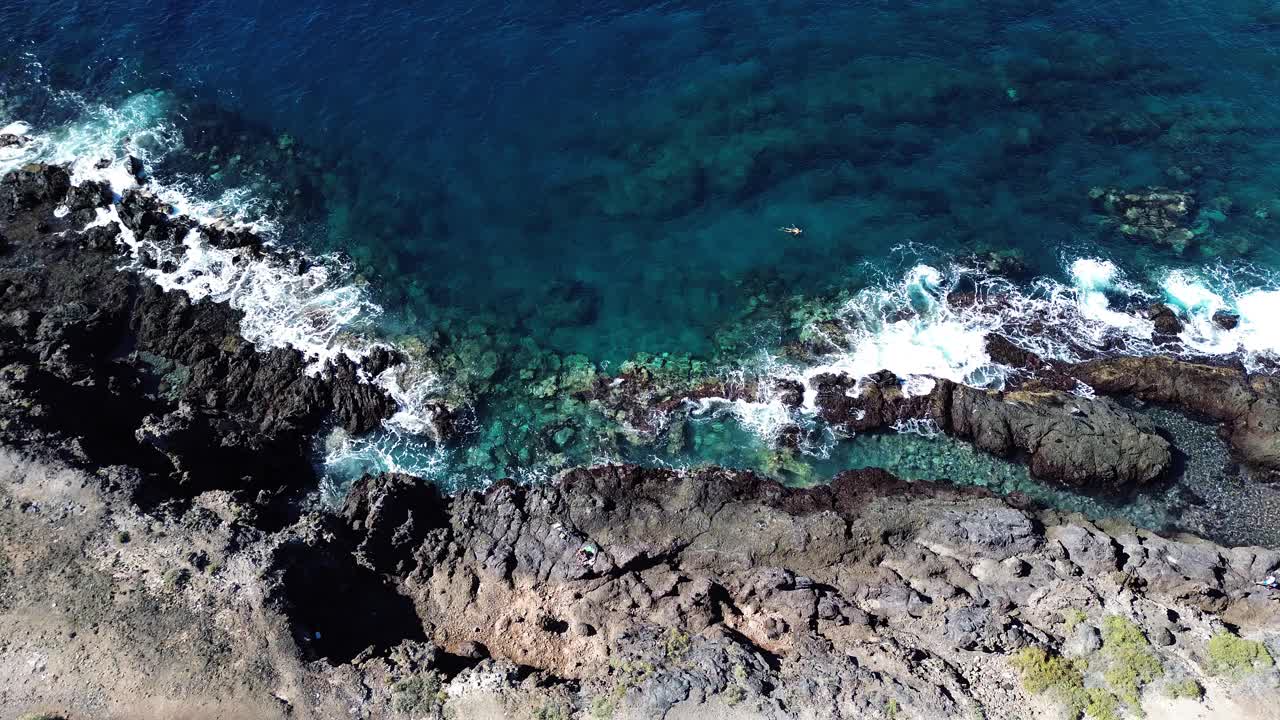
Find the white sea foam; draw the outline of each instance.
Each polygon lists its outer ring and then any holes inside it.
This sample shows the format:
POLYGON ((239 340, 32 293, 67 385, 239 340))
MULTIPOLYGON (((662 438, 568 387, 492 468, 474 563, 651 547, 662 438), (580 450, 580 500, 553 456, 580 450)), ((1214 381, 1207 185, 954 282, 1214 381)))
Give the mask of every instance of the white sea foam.
POLYGON ((1280 277, 1250 267, 1243 277, 1263 285, 1241 288, 1235 273, 1220 265, 1195 270, 1176 270, 1166 273, 1160 284, 1168 303, 1178 314, 1184 325, 1180 339, 1192 352, 1209 355, 1238 354, 1244 365, 1251 370, 1260 370, 1262 360, 1280 358, 1280 277), (1223 328, 1213 317, 1220 312, 1238 315, 1238 325, 1231 329, 1223 328))
POLYGON ((1123 292, 1130 294, 1139 294, 1138 287, 1124 281, 1117 266, 1110 261, 1093 258, 1081 258, 1073 261, 1068 269, 1072 280, 1072 289, 1076 297, 1076 304, 1083 316, 1107 328, 1119 328, 1149 339, 1153 327, 1149 320, 1112 309, 1108 293, 1123 292))
POLYGON ((815 410, 816 390, 813 381, 818 375, 843 373, 855 378, 861 378, 886 369, 906 381, 910 392, 925 392, 924 387, 934 377, 975 384, 999 385, 1003 377, 991 362, 985 347, 985 336, 999 325, 999 317, 958 311, 950 307, 946 297, 955 281, 929 265, 918 265, 911 269, 897 286, 870 288, 859 293, 837 312, 845 329, 843 337, 830 339, 849 350, 826 355, 818 362, 791 372, 788 376, 801 382, 805 388, 804 407, 815 410))
MULTIPOLYGON (((160 247, 140 241, 119 220, 118 209, 114 206, 101 210, 94 225, 120 224, 122 242, 129 246, 135 258, 144 250, 175 266, 172 270, 135 268, 168 290, 181 290, 193 298, 223 302, 242 312, 241 335, 262 349, 288 347, 301 351, 308 360, 308 372, 318 373, 328 361, 340 356, 360 359, 372 343, 352 331, 381 313, 362 287, 344 281, 349 274, 337 257, 311 258, 311 264, 303 273, 294 271, 269 253, 256 259, 243 249, 223 249, 210 245, 199 230, 190 231, 178 249, 160 247)), ((181 133, 169 119, 173 103, 165 93, 147 92, 133 95, 116 107, 86 106, 79 120, 43 133, 32 133, 25 124, 11 123, 6 128, 21 127, 30 140, 21 147, 18 155, 0 162, 0 173, 33 161, 69 166, 74 182, 95 181, 107 183, 117 198, 139 185, 129 168, 128 157, 140 158, 149 169, 158 166, 169 154, 183 150, 181 133)), ((245 188, 232 188, 209 200, 192 191, 189 179, 168 182, 151 179, 143 189, 171 208, 172 215, 185 215, 203 226, 243 227, 270 238, 274 222, 263 217, 257 199, 245 188)))
POLYGON ((777 438, 785 428, 795 426, 796 420, 789 408, 778 397, 768 397, 763 400, 732 399, 720 398, 702 398, 697 401, 691 413, 694 417, 719 417, 729 413, 738 424, 759 437, 771 442, 777 438))
MULTIPOLYGON (((261 199, 245 188, 228 188, 211 197, 200 189, 209 184, 190 176, 150 178, 142 189, 170 208, 171 215, 188 217, 199 225, 184 237, 179 248, 162 247, 138 238, 120 220, 117 204, 100 210, 91 226, 119 225, 121 241, 133 254, 129 269, 144 274, 165 289, 185 292, 194 300, 206 299, 227 304, 243 313, 240 334, 260 349, 293 348, 305 355, 308 374, 320 373, 328 362, 343 356, 358 361, 378 344, 365 330, 382 312, 363 286, 349 281, 350 270, 338 256, 309 257, 305 269, 292 266, 270 249, 279 227, 264 211, 261 199), (268 253, 211 246, 201 228, 248 229, 267 240, 268 253), (144 251, 156 258, 158 267, 146 269, 137 260, 144 251)), ((27 141, 0 154, 0 175, 34 162, 66 165, 75 183, 94 181, 107 183, 117 199, 140 184, 129 169, 129 157, 141 159, 148 171, 161 167, 167 156, 183 150, 181 133, 172 121, 172 102, 167 94, 148 92, 131 96, 116 107, 83 104, 80 118, 63 126, 35 133, 27 124, 0 118, 4 133, 25 135, 27 141)), ((399 365, 370 380, 386 390, 400 407, 383 430, 367 438, 332 437, 324 449, 325 464, 428 474, 443 458, 436 445, 419 437, 430 430, 429 395, 441 385, 426 371, 399 365)))
MULTIPOLYGON (((760 365, 759 374, 796 380, 804 385, 803 415, 816 412, 816 376, 843 373, 858 379, 886 369, 899 377, 906 395, 925 395, 933 390, 936 377, 980 387, 1000 387, 1015 370, 994 362, 987 352, 985 338, 995 332, 1048 360, 1073 362, 1103 354, 1146 354, 1177 351, 1153 343, 1154 324, 1145 315, 1144 306, 1155 297, 1110 261, 1097 258, 1073 258, 1064 263, 1065 283, 1045 278, 1022 287, 974 269, 954 266, 943 269, 917 264, 901 276, 861 291, 835 313, 839 322, 809 329, 812 335, 847 349, 828 353, 798 365, 772 357, 760 365), (963 278, 972 290, 960 303, 951 298, 963 278)), ((1239 292, 1229 280, 1232 274, 1219 267, 1203 277, 1182 270, 1165 272, 1156 285, 1184 322, 1183 340, 1186 355, 1238 353, 1250 369, 1259 369, 1258 359, 1280 357, 1280 282, 1256 269, 1249 277, 1265 283, 1239 292), (1211 317, 1223 308, 1239 313, 1239 327, 1225 331, 1211 317)), ((768 390, 755 402, 739 401, 732 407, 743 425, 772 438, 783 421, 780 413, 765 413, 776 401, 768 390)), ((896 430, 928 434, 930 429, 907 423, 896 430)), ((1089 398, 1093 389, 1081 384, 1073 392, 1089 398)))

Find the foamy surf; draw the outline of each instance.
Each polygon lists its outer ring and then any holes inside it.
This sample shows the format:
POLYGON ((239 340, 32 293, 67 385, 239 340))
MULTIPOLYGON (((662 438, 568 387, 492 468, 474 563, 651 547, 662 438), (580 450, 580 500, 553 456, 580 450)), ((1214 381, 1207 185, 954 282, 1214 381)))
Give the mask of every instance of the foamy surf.
POLYGON ((1180 339, 1192 352, 1204 355, 1236 355, 1251 372, 1263 369, 1264 361, 1280 358, 1280 278, 1252 267, 1239 271, 1220 266, 1212 266, 1195 270, 1177 270, 1167 273, 1159 284, 1168 304, 1175 309, 1184 324, 1180 339), (1234 315, 1238 323, 1232 328, 1226 327, 1214 317, 1221 314, 1234 315), (1236 279, 1239 275, 1261 282, 1262 286, 1252 285, 1241 288, 1236 279))
MULTIPOLYGON (((753 371, 759 377, 783 378, 803 384, 802 408, 789 416, 792 423, 817 414, 815 379, 824 374, 841 374, 860 379, 886 369, 901 379, 903 393, 913 396, 931 393, 938 377, 977 387, 999 389, 1016 369, 993 361, 986 349, 986 337, 994 332, 1050 361, 1073 362, 1108 354, 1235 355, 1252 370, 1260 369, 1259 360, 1280 356, 1280 291, 1271 275, 1254 270, 1251 276, 1269 284, 1240 292, 1221 279, 1232 274, 1217 267, 1202 277, 1184 270, 1158 272, 1151 288, 1127 276, 1113 261, 1096 258, 1072 258, 1063 264, 1067 283, 1043 277, 1023 287, 959 264, 943 269, 917 264, 897 279, 861 291, 834 313, 838 322, 805 329, 807 334, 844 349, 822 354, 800 363, 769 355, 753 371), (1162 295, 1183 321, 1182 348, 1155 345, 1153 323, 1146 315, 1146 305, 1162 295), (1238 327, 1225 330, 1212 316, 1225 309, 1239 315, 1238 327)), ((752 400, 703 399, 698 410, 732 411, 741 425, 769 441, 777 438, 789 417, 766 381, 759 397, 752 400)), ((928 436, 937 431, 914 422, 894 429, 928 436)), ((1091 398, 1092 388, 1081 384, 1073 392, 1091 398)))
MULTIPOLYGON (((101 182, 109 186, 117 202, 100 210, 92 226, 117 225, 131 259, 124 269, 144 275, 166 290, 183 292, 193 299, 224 303, 241 312, 240 334, 260 349, 289 348, 303 353, 308 374, 320 374, 328 363, 342 356, 357 363, 381 342, 372 337, 373 324, 384 310, 370 299, 366 288, 349 280, 353 273, 340 256, 305 257, 301 263, 290 262, 274 246, 278 228, 257 197, 245 188, 227 188, 211 196, 196 189, 209 184, 193 176, 147 177, 144 185, 132 172, 130 158, 140 159, 149 171, 161 170, 167 156, 184 151, 181 132, 171 120, 173 105, 167 94, 148 92, 131 96, 115 107, 84 105, 79 118, 60 127, 37 131, 24 122, 1 119, 3 133, 23 136, 24 141, 0 154, 0 175, 34 162, 67 166, 74 183, 101 182), (169 209, 172 217, 185 217, 196 223, 175 249, 138 238, 119 218, 119 201, 130 190, 148 193, 169 209), (213 228, 247 230, 263 239, 265 252, 212 246, 204 231, 213 228), (145 268, 140 258, 145 254, 155 261, 145 268)), ((324 450, 325 464, 339 470, 358 466, 363 471, 399 471, 427 475, 440 464, 440 454, 425 436, 430 426, 429 394, 440 384, 423 370, 403 365, 364 379, 385 389, 400 406, 383 431, 372 437, 332 441, 324 450)))
POLYGON ((35 162, 68 166, 74 183, 90 181, 107 183, 118 201, 129 190, 141 187, 171 209, 171 215, 188 217, 198 223, 177 248, 167 248, 136 238, 120 220, 117 204, 100 210, 95 225, 117 224, 135 262, 132 267, 166 289, 183 291, 196 301, 206 299, 225 303, 242 312, 241 334, 262 349, 291 348, 302 352, 308 361, 308 372, 319 373, 327 362, 341 355, 359 360, 372 344, 355 331, 382 312, 361 287, 343 281, 350 274, 337 257, 311 258, 307 270, 296 272, 271 253, 252 258, 244 249, 223 249, 211 246, 200 229, 217 225, 246 229, 264 236, 270 246, 273 223, 258 216, 254 198, 246 190, 233 188, 210 200, 196 196, 181 177, 170 184, 151 177, 143 188, 131 170, 129 157, 140 159, 148 169, 160 166, 169 154, 183 151, 181 132, 169 119, 173 104, 167 94, 148 92, 129 97, 117 107, 88 106, 77 121, 38 134, 22 123, 9 123, 5 128, 20 128, 27 139, 14 156, 3 159, 2 173, 35 162), (159 261, 154 269, 143 268, 137 261, 144 249, 159 261))

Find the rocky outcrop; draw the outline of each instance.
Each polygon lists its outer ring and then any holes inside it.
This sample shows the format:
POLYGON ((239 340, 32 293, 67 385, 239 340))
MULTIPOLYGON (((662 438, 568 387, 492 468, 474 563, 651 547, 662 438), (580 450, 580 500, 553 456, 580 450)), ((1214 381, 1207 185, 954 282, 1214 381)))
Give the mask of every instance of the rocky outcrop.
POLYGON ((1025 453, 1032 473, 1039 478, 1078 487, 1119 488, 1151 482, 1168 472, 1172 459, 1170 446, 1149 421, 1107 399, 1087 398, 1054 389, 989 391, 961 385, 942 379, 933 381, 928 393, 910 395, 892 373, 882 373, 859 382, 845 375, 820 375, 812 381, 817 391, 816 404, 824 420, 851 433, 890 428, 905 422, 927 420, 940 430, 971 442, 981 449, 1005 458, 1025 453))
MULTIPOLYGON (((352 710, 363 717, 603 717, 882 718, 889 707, 900 718, 1057 717, 1057 703, 1011 684, 1011 657, 1025 647, 1072 655, 1085 665, 1106 665, 1101 629, 1119 618, 1145 635, 1166 679, 1194 678, 1205 688, 1208 708, 1273 705, 1272 669, 1249 683, 1208 673, 1207 642, 1227 625, 1249 637, 1276 643, 1280 606, 1255 580, 1280 569, 1280 553, 1256 548, 1227 549, 1194 539, 1167 539, 1122 524, 1093 524, 1077 516, 1018 510, 980 490, 904 482, 877 470, 844 473, 822 488, 793 489, 747 474, 714 469, 686 472, 615 466, 572 470, 551 482, 527 487, 507 482, 447 498, 404 476, 367 477, 357 484, 340 514, 314 513, 277 532, 245 525, 243 504, 225 491, 203 493, 182 514, 144 514, 129 505, 117 471, 89 476, 0 453, 0 558, 19 553, 0 594, 0 710, 17 714, 35 709, 76 717, 157 716, 175 703, 211 717, 330 717, 352 710), (158 652, 176 672, 160 686, 150 678, 158 652)), ((1144 696, 1158 703, 1162 678, 1144 696)))
POLYGON ((1146 317, 1152 321, 1154 329, 1154 340, 1162 344, 1176 341, 1177 337, 1183 330, 1183 322, 1169 306, 1162 303, 1155 303, 1148 308, 1146 317))
MULTIPOLYGON (((120 271, 119 228, 112 224, 84 228, 112 198, 104 186, 88 183, 72 188, 66 172, 59 167, 34 165, 9 175, 0 184, 0 230, 8 241, 0 260, 0 398, 0 440, 15 446, 60 446, 65 458, 93 466, 130 463, 157 481, 140 484, 144 493, 163 486, 155 497, 190 496, 212 488, 231 488, 270 495, 285 494, 306 484, 311 476, 309 438, 332 418, 351 433, 368 432, 394 409, 394 402, 378 389, 359 380, 354 364, 338 359, 321 378, 306 376, 303 356, 290 349, 259 350, 239 336, 240 313, 222 304, 190 301, 185 294, 165 291, 136 275, 120 271), (52 210, 65 203, 72 212, 58 218, 52 210)), ((176 243, 192 223, 165 212, 154 198, 132 191, 124 201, 123 223, 139 236, 176 243)), ((388 352, 369 357, 367 369, 375 373, 395 360, 388 352)), ((240 233, 211 228, 220 237, 239 238, 240 233)), ((229 241, 253 248, 243 238, 229 241)))
POLYGON ((1181 254, 1195 237, 1190 227, 1194 220, 1197 204, 1194 193, 1190 191, 1178 191, 1156 187, 1128 191, 1112 188, 1094 188, 1088 193, 1096 209, 1105 215, 1122 235, 1169 247, 1181 254))
POLYGON ((1209 365, 1156 356, 1112 358, 1088 362, 1073 367, 1070 372, 1102 393, 1129 395, 1143 400, 1168 404, 1221 422, 1225 435, 1241 461, 1274 474, 1280 471, 1280 378, 1268 375, 1249 375, 1240 368, 1209 365))

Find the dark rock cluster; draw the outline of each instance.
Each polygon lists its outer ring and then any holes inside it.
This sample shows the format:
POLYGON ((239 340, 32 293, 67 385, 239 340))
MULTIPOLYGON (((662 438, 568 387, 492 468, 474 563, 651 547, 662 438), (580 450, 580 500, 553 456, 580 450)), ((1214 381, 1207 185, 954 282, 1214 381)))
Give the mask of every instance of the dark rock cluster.
MULTIPOLYGON (((167 292, 135 274, 117 271, 123 249, 115 223, 83 229, 113 199, 108 188, 91 182, 72 188, 65 169, 33 164, 0 181, 0 231, 6 239, 0 259, 0 437, 7 444, 58 446, 67 458, 89 465, 129 464, 155 479, 143 484, 143 495, 164 486, 157 498, 188 497, 212 487, 284 495, 308 484, 312 475, 308 439, 332 419, 354 434, 371 430, 395 408, 384 392, 358 380, 355 366, 347 360, 334 361, 320 377, 307 377, 302 354, 292 349, 257 349, 239 336, 240 313, 223 304, 191 301, 183 292, 167 292), (72 211, 60 219, 52 211, 60 203, 72 211)), ((194 223, 172 215, 145 191, 130 190, 121 204, 121 222, 139 238, 176 246, 194 223)), ((257 242, 241 232, 206 227, 212 242, 257 252, 257 242)), ((375 366, 388 366, 395 358, 386 353, 370 359, 375 366)))
POLYGON ((825 421, 852 433, 886 429, 904 421, 929 420, 940 430, 974 443, 977 447, 1002 457, 1026 456, 1033 475, 1046 480, 1074 486, 1114 489, 1148 483, 1164 475, 1172 463, 1171 447, 1150 422, 1106 398, 1088 398, 1053 389, 1025 389, 1006 392, 981 390, 939 378, 927 395, 907 396, 898 378, 887 372, 860 381, 844 375, 823 375, 815 379, 818 407, 825 421))

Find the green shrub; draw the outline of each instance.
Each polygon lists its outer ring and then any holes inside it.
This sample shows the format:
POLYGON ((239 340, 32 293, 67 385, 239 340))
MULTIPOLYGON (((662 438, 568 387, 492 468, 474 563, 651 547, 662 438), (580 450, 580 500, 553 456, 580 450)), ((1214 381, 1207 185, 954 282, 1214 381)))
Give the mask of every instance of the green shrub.
POLYGON ((1081 664, 1067 660, 1038 647, 1025 647, 1014 656, 1012 663, 1021 675, 1024 688, 1034 696, 1048 692, 1065 705, 1071 718, 1078 718, 1089 704, 1089 695, 1084 686, 1081 664))
POLYGON ((1067 633, 1074 631, 1076 627, 1087 619, 1086 614, 1081 610, 1077 608, 1071 608, 1063 612, 1063 625, 1067 633))
POLYGON ((1257 671, 1264 670, 1274 665, 1274 660, 1264 645, 1258 642, 1246 640, 1228 632, 1223 632, 1212 638, 1208 644, 1208 669, 1212 674, 1223 675, 1234 678, 1240 678, 1257 671))
POLYGON ((1108 664, 1103 677, 1114 693, 1137 714, 1141 714, 1140 696, 1143 687, 1164 674, 1164 667, 1151 650, 1150 643, 1139 627, 1128 619, 1118 616, 1106 616, 1103 623, 1103 650, 1108 664))
POLYGON ((611 660, 610 664, 614 672, 614 683, 608 695, 593 700, 590 716, 594 720, 606 720, 612 717, 618 704, 629 690, 655 673, 655 668, 651 663, 644 661, 631 662, 611 660))
POLYGON ((674 660, 682 658, 687 654, 691 646, 691 638, 689 634, 675 628, 669 628, 664 638, 664 649, 666 657, 674 660))
POLYGON ((1102 688, 1089 688, 1086 693, 1087 700, 1084 709, 1086 715, 1094 720, 1119 720, 1119 699, 1111 692, 1102 688))
POLYGON ((570 720, 572 716, 571 710, 561 703, 554 703, 548 702, 534 712, 534 720, 570 720))
POLYGON ((177 592, 185 588, 191 577, 190 572, 185 568, 171 568, 163 574, 162 581, 165 588, 170 592, 177 592))
POLYGON ((1194 679, 1188 678, 1178 682, 1170 683, 1166 688, 1165 692, 1168 697, 1176 699, 1189 699, 1200 700, 1203 696, 1204 692, 1203 687, 1194 679))
POLYGON ((391 688, 393 708, 398 712, 414 715, 429 713, 447 700, 447 695, 444 691, 441 677, 434 670, 397 681, 391 688))
POLYGON ((885 705, 884 714, 887 720, 894 720, 900 712, 900 707, 898 701, 895 699, 889 699, 885 705))

